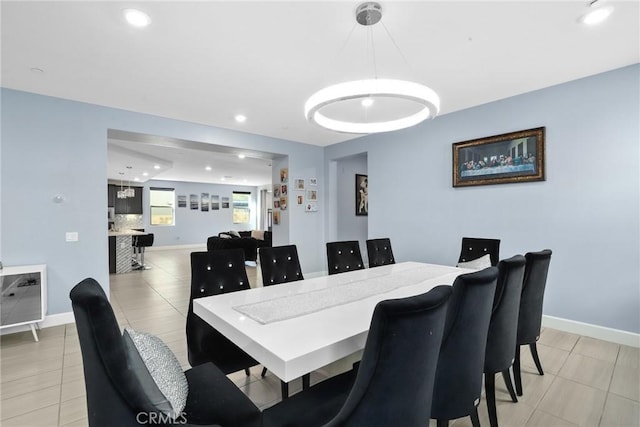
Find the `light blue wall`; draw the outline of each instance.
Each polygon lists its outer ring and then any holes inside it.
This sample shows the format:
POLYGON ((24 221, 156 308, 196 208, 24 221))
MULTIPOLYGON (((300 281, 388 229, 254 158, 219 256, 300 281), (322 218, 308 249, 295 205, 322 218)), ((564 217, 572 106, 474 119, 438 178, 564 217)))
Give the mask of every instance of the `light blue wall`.
POLYGON ((360 154, 355 156, 336 160, 337 202, 343 214, 338 216, 337 221, 337 237, 341 240, 358 240, 363 258, 367 260, 366 247, 366 241, 368 237, 368 216, 356 216, 355 211, 355 174, 367 174, 367 158, 366 154, 360 154), (346 210, 342 211, 343 206, 346 210))
MULTIPOLYGON (((5 265, 48 264, 48 315, 70 312, 69 291, 77 283, 88 276, 96 278, 108 291, 108 244, 104 212, 107 198, 107 130, 114 129, 275 153, 287 156, 290 172, 323 180, 323 148, 289 141, 271 138, 66 100, 32 94, 3 88, 1 94, 1 188, 0 259, 5 265), (79 242, 65 243, 66 231, 79 231, 79 242), (64 203, 55 204, 51 201, 57 193, 64 197, 64 203)), ((311 216, 292 209, 289 213, 288 234, 309 244, 299 252, 304 272, 322 271, 325 267, 321 249, 324 238, 324 226, 319 215, 311 216)), ((274 230, 275 242, 284 228, 274 230)))
MULTIPOLYGON (((390 236, 396 258, 400 261, 415 260, 446 264, 456 264, 462 236, 501 238, 501 257, 548 248, 553 250, 544 308, 544 314, 633 332, 640 333, 640 235, 639 226, 640 66, 636 65, 439 117, 407 130, 386 134, 373 135, 328 147, 325 154, 328 160, 363 152, 368 152, 369 196, 369 236, 390 236), (451 143, 531 128, 546 126, 546 181, 452 189, 451 143)), ((328 221, 337 221, 332 215, 350 215, 352 206, 343 206, 337 212, 329 211, 328 221)), ((324 170, 331 172, 328 161, 324 170)))
POLYGON ((397 260, 415 260, 452 264, 457 260, 462 236, 496 237, 502 239, 501 256, 546 248, 554 250, 545 302, 545 314, 640 333, 640 193, 639 64, 629 67, 439 117, 413 128, 388 134, 373 135, 324 148, 5 89, 2 89, 0 259, 6 265, 46 263, 49 269, 49 315, 70 311, 68 293, 72 286, 89 275, 108 285, 107 246, 104 218, 106 194, 106 141, 108 128, 278 153, 285 156, 290 178, 318 178, 319 211, 312 214, 293 206, 291 193, 286 225, 274 229, 274 242, 281 242, 280 234, 299 246, 304 273, 326 270, 324 242, 338 238, 337 215, 353 215, 353 205, 338 205, 335 160, 367 152, 369 185, 368 237, 391 237, 397 260), (543 182, 452 189, 451 185, 451 143, 529 128, 547 126, 547 180, 543 182), (80 242, 64 243, 65 231, 79 231, 80 242), (65 197, 61 205, 51 202, 56 193, 65 197))
POLYGON ((154 246, 180 245, 187 244, 206 244, 207 238, 223 231, 236 230, 238 231, 256 229, 256 202, 257 196, 256 187, 183 182, 155 180, 150 180, 144 183, 143 200, 143 226, 147 232, 154 233, 154 246), (176 196, 176 207, 178 195, 185 195, 187 199, 187 208, 175 208, 175 226, 151 226, 149 215, 149 187, 174 188, 176 196), (235 191, 251 192, 251 200, 252 224, 233 224, 232 209, 232 194, 235 191), (202 193, 208 193, 210 197, 216 195, 229 198, 230 207, 226 209, 203 211, 190 209, 189 202, 189 195, 194 194, 200 198, 202 193))

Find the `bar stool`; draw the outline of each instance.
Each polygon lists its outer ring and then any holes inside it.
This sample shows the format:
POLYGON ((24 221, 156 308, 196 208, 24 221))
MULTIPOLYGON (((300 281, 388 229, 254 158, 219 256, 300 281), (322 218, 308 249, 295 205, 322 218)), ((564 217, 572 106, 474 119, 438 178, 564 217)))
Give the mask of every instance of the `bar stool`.
POLYGON ((137 255, 140 254, 140 262, 133 268, 137 270, 148 269, 152 268, 145 265, 144 260, 145 248, 153 245, 154 239, 154 233, 149 233, 143 235, 133 236, 132 244, 134 248, 134 252, 136 255, 136 263, 137 261, 137 255))

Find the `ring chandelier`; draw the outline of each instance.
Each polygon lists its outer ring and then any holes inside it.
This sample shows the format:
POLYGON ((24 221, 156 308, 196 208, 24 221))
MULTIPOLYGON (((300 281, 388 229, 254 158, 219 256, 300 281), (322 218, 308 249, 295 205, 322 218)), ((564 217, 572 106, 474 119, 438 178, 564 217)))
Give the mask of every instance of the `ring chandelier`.
MULTIPOLYGON (((436 92, 426 86, 410 81, 374 78, 340 83, 321 89, 310 97, 305 104, 304 111, 308 120, 328 129, 341 132, 363 134, 393 131, 413 126, 429 118, 433 118, 438 114, 440 107, 440 99, 436 92), (362 108, 375 108, 375 102, 389 99, 419 106, 418 112, 413 108, 411 112, 401 117, 392 117, 380 120, 377 113, 375 121, 357 121, 335 117, 335 107, 356 101, 360 101, 362 108), (333 115, 324 111, 334 111, 333 115)), ((356 21, 362 25, 371 26, 379 22, 382 16, 381 6, 375 2, 368 2, 360 5, 356 11, 356 21)))

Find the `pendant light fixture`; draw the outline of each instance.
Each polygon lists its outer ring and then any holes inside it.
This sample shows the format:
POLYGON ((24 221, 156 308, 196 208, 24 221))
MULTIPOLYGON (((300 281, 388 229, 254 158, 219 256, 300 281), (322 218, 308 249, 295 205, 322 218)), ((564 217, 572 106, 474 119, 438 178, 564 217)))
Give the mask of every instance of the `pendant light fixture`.
MULTIPOLYGON (((402 129, 415 125, 426 119, 435 117, 439 113, 440 99, 436 92, 426 86, 410 81, 391 79, 379 79, 376 74, 374 78, 346 82, 333 85, 320 90, 311 96, 305 104, 305 115, 308 120, 328 129, 341 132, 362 134, 384 132, 402 129)), ((378 23, 382 17, 382 8, 378 2, 366 2, 356 8, 356 21, 370 31, 372 26, 378 23)), ((374 59, 375 65, 375 50, 372 48, 374 59)))

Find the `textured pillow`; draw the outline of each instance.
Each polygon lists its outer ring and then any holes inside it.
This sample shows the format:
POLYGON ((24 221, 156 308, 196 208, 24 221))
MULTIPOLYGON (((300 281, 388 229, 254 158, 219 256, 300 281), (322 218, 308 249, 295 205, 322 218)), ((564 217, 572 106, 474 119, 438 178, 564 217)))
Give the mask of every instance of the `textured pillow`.
POLYGON ((250 237, 254 238, 258 240, 264 240, 264 231, 262 230, 252 230, 251 233, 250 237))
POLYGON ((491 259, 489 253, 479 258, 466 262, 459 262, 456 267, 462 268, 475 269, 479 270, 491 267, 491 259))
POLYGON ((219 233, 219 236, 218 237, 225 239, 231 239, 232 237, 231 235, 224 233, 219 233))
POLYGON ((151 334, 136 331, 126 328, 123 334, 124 345, 129 363, 134 375, 138 378, 151 403, 161 412, 175 419, 180 416, 186 404, 188 392, 188 384, 185 375, 179 362, 173 353, 162 340, 151 334))
POLYGON ((240 238, 241 237, 239 233, 237 231, 233 230, 232 230, 227 233, 233 237, 238 238, 240 238))

